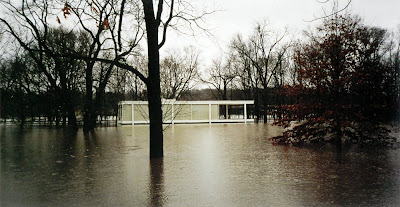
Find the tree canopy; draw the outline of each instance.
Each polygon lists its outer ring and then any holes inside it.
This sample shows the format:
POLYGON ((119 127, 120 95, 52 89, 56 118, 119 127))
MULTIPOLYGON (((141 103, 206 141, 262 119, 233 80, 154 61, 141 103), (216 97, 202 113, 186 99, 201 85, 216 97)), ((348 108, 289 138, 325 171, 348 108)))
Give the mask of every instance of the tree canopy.
POLYGON ((305 142, 332 141, 339 145, 344 141, 367 143, 376 140, 385 140, 389 137, 382 125, 382 119, 390 98, 387 90, 392 84, 391 79, 387 77, 390 73, 389 67, 383 61, 387 51, 385 47, 386 31, 382 29, 365 26, 359 18, 350 16, 335 16, 325 20, 321 26, 317 27, 316 31, 307 33, 307 41, 298 45, 295 50, 294 59, 297 75, 297 84, 290 86, 286 86, 280 94, 293 98, 293 103, 279 107, 280 112, 285 115, 275 123, 287 127, 292 125, 294 121, 298 121, 293 128, 284 132, 283 136, 272 138, 279 143, 292 143, 296 144, 305 142))

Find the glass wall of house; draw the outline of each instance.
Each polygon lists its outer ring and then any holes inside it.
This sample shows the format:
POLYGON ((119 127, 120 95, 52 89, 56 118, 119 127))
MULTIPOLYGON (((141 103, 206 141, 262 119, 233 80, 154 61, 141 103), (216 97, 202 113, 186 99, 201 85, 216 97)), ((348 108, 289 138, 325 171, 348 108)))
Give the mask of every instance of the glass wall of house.
POLYGON ((122 121, 132 121, 132 104, 123 104, 125 105, 121 105, 120 109, 121 111, 121 115, 122 121))
POLYGON ((174 120, 192 120, 192 105, 188 104, 175 104, 174 107, 174 112, 175 112, 174 116, 174 120))
POLYGON ((219 105, 217 104, 211 104, 211 119, 214 120, 218 120, 220 117, 219 105))
POLYGON ((134 120, 134 121, 147 122, 148 118, 149 120, 148 109, 148 105, 146 104, 134 104, 130 106, 133 106, 134 120))
MULTIPOLYGON (((249 117, 247 110, 250 106, 254 104, 254 101, 210 101, 185 101, 163 100, 162 110, 163 112, 163 123, 200 123, 231 122, 250 122, 255 120, 249 117)), ((124 101, 119 103, 119 108, 120 110, 118 120, 120 124, 139 124, 148 123, 148 104, 144 101, 124 101)))
POLYGON ((246 106, 246 110, 247 114, 246 112, 247 117, 245 118, 249 119, 252 119, 253 121, 256 117, 254 113, 254 104, 247 104, 246 106))
POLYGON ((244 105, 228 105, 228 119, 244 119, 244 105))
MULTIPOLYGON (((219 119, 222 120, 226 119, 233 120, 239 120, 244 119, 245 115, 245 107, 248 105, 244 104, 222 104, 224 105, 219 105, 219 119)), ((247 118, 247 115, 246 116, 247 118)))
POLYGON ((209 104, 196 104, 192 105, 192 120, 208 120, 209 118, 209 104))

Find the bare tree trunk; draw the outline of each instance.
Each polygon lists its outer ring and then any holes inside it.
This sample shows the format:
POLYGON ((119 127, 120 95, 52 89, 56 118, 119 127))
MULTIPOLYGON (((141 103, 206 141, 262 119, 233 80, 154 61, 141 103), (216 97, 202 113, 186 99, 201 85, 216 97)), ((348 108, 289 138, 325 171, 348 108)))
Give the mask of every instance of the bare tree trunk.
MULTIPOLYGON (((148 91, 149 110, 150 126, 150 159, 154 158, 163 157, 163 141, 162 118, 161 101, 160 94, 160 86, 159 81, 149 81, 149 84, 147 85, 148 91)), ((148 80, 153 80, 150 75, 148 80)))
POLYGON ((254 109, 254 113, 256 116, 256 122, 258 122, 260 118, 260 110, 259 95, 259 91, 256 87, 256 89, 254 89, 254 102, 255 100, 254 109))
POLYGON ((67 123, 67 114, 65 110, 63 110, 62 117, 62 126, 65 127, 67 123))
POLYGON ((96 117, 94 114, 93 97, 93 73, 92 68, 94 67, 90 64, 94 64, 92 63, 87 63, 86 74, 86 81, 86 90, 84 108, 83 127, 83 131, 87 132, 90 131, 94 130, 95 125, 96 117))
POLYGON ((2 106, 3 106, 2 103, 2 88, 0 88, 0 119, 3 118, 2 111, 3 113, 2 106))
POLYGON ((56 126, 59 126, 60 120, 60 115, 58 111, 58 109, 56 109, 56 117, 55 115, 56 122, 56 126))
POLYGON ((223 100, 227 100, 227 88, 226 81, 224 81, 223 92, 223 98, 222 96, 223 100))
POLYGON ((67 103, 66 106, 66 111, 68 114, 68 125, 74 128, 75 129, 77 129, 78 128, 77 123, 76 115, 75 114, 75 108, 73 104, 71 103, 67 103))
POLYGON ((268 119, 268 88, 264 88, 264 92, 262 96, 263 100, 263 104, 264 112, 263 117, 264 115, 263 119, 264 123, 267 123, 268 119))
POLYGON ((146 28, 148 51, 148 72, 149 74, 147 83, 149 108, 150 130, 150 159, 163 157, 163 141, 162 118, 161 100, 160 77, 159 47, 158 42, 158 28, 159 24, 154 17, 154 10, 152 0, 142 0, 144 8, 145 20, 146 24, 146 28))

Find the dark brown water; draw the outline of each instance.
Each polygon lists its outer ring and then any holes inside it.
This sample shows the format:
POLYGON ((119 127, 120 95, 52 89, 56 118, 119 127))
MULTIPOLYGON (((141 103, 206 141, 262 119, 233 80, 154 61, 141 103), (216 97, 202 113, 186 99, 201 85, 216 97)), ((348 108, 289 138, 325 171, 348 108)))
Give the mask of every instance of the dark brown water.
POLYGON ((272 145, 268 138, 279 133, 281 129, 262 124, 219 124, 215 125, 176 125, 167 129, 165 133, 165 159, 149 161, 148 154, 148 126, 108 128, 97 129, 94 134, 85 135, 80 131, 76 133, 61 129, 36 128, 20 130, 16 127, 0 126, 1 148, 1 206, 169 206, 400 206, 400 151, 391 149, 382 150, 361 149, 356 147, 346 148, 339 152, 328 146, 318 148, 306 147, 302 148, 272 145))

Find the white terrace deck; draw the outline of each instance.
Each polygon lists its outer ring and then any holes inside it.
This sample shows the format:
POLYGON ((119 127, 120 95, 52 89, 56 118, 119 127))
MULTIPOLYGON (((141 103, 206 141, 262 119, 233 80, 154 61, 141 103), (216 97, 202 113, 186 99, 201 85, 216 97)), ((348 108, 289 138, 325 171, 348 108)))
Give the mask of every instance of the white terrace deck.
MULTIPOLYGON (((254 100, 229 100, 207 101, 187 101, 163 100, 162 110, 164 123, 172 124, 181 123, 211 123, 234 122, 254 122, 254 119, 249 119, 247 113, 248 107, 254 105, 254 100)), ((148 101, 124 101, 119 103, 118 124, 144 124, 148 123, 148 101)))

